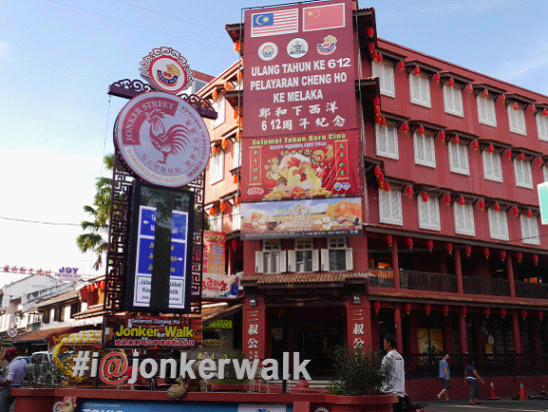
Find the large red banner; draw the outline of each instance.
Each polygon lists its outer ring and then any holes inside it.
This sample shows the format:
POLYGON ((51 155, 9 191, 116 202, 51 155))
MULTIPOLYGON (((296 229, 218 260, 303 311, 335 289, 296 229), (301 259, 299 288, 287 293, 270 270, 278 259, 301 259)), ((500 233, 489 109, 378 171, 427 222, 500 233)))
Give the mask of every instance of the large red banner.
POLYGON ((358 167, 357 130, 350 130, 336 133, 260 138, 242 139, 242 171, 241 176, 243 189, 241 193, 242 201, 253 202, 264 200, 284 200, 308 198, 344 196, 355 196, 360 194, 358 167))
POLYGON ((352 19, 352 1, 340 0, 261 9, 247 10, 245 14, 245 27, 244 106, 246 114, 243 134, 244 138, 290 135, 301 133, 323 133, 357 128, 355 89, 355 66, 354 37, 352 19))

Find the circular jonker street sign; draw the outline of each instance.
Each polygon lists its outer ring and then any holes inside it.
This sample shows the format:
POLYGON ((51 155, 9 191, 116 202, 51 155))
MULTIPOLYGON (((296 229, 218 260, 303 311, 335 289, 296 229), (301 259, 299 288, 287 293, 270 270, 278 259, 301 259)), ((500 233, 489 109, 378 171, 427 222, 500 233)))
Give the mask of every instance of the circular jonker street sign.
POLYGON ((190 104, 176 96, 163 92, 146 92, 138 95, 130 100, 119 113, 114 129, 114 142, 124 162, 139 178, 152 184, 164 187, 182 187, 199 176, 205 168, 210 155, 210 140, 208 131, 200 115, 190 104))

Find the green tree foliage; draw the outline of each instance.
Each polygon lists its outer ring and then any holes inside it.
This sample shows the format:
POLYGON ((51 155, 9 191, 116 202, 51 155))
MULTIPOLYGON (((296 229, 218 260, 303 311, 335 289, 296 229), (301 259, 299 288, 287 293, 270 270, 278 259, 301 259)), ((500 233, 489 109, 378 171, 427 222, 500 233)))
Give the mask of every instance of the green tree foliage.
MULTIPOLYGON (((94 197, 93 205, 85 205, 82 209, 92 217, 89 221, 82 221, 81 226, 85 233, 78 236, 76 240, 79 249, 84 253, 89 251, 93 252, 96 258, 93 268, 98 271, 103 262, 103 257, 108 249, 108 241, 107 241, 110 212, 112 181, 112 177, 101 177, 96 179, 96 193, 94 197)), ((111 172, 113 171, 114 154, 108 154, 103 159, 106 169, 111 172)))

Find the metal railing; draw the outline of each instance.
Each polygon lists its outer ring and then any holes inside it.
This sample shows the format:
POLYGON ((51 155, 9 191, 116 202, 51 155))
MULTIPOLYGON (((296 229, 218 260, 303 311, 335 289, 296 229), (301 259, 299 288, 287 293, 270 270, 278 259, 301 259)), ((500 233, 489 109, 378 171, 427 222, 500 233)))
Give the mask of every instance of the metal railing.
POLYGON ((371 269, 369 271, 370 276, 369 279, 369 284, 372 286, 390 287, 394 287, 394 274, 393 270, 371 269))
POLYGON ((471 293, 487 295, 510 296, 510 284, 508 280, 500 279, 495 279, 487 278, 476 276, 463 276, 463 287, 464 293, 471 293))
POLYGON ((544 299, 548 299, 548 284, 523 282, 521 281, 516 281, 515 284, 516 296, 520 297, 535 298, 544 299))
POLYGON ((404 270, 400 270, 400 282, 401 288, 450 292, 457 292, 457 281, 455 275, 438 273, 414 271, 404 270))
MULTIPOLYGON (((450 372, 452 378, 463 378, 465 366, 470 359, 473 359, 479 375, 483 377, 498 376, 544 375, 548 373, 548 353, 506 354, 473 354, 450 354, 450 372)), ((404 354, 406 378, 437 378, 439 373, 439 362, 444 354, 404 354)))

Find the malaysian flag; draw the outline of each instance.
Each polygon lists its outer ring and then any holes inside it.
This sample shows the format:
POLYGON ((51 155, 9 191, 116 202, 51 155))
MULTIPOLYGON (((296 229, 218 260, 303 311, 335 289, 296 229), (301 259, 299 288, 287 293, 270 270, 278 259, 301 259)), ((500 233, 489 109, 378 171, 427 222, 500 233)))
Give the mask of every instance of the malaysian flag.
POLYGON ((277 11, 257 13, 253 13, 251 19, 251 37, 258 37, 298 32, 298 8, 293 8, 291 9, 286 9, 277 11))
POLYGON ((303 32, 310 31, 340 28, 345 27, 345 3, 338 3, 334 4, 312 7, 307 7, 303 8, 303 32))

